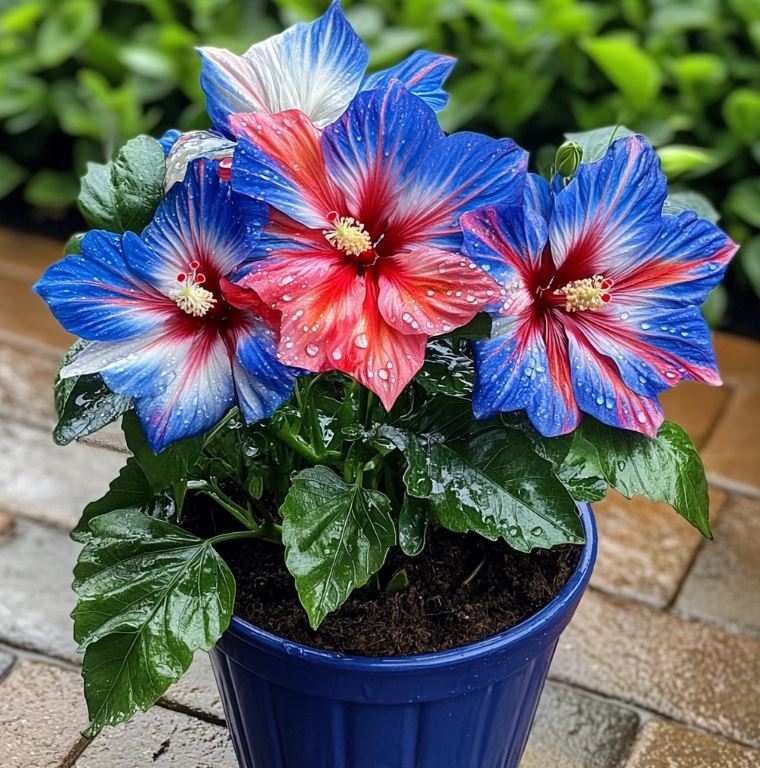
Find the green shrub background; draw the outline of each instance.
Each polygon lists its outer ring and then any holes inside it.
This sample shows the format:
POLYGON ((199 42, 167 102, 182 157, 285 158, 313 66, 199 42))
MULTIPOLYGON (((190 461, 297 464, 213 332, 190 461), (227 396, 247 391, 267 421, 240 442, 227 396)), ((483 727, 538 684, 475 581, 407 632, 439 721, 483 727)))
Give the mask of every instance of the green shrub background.
MULTIPOLYGON (((446 129, 469 128, 513 137, 545 163, 564 132, 620 123, 643 132, 658 146, 664 169, 673 182, 704 192, 722 215, 722 224, 743 246, 725 288, 712 295, 707 312, 713 323, 725 319, 733 328, 758 334, 760 283, 760 0, 441 0, 344 0, 344 9, 372 50, 372 67, 386 67, 418 47, 453 53, 460 61, 450 82, 452 101, 442 117, 446 129)), ((207 125, 194 45, 213 43, 239 52, 295 20, 317 16, 328 3, 319 0, 0 0, 0 192, 8 211, 24 209, 27 222, 49 223, 69 214, 86 161, 103 161, 125 140, 142 131, 158 135, 168 127, 193 128, 207 125)))

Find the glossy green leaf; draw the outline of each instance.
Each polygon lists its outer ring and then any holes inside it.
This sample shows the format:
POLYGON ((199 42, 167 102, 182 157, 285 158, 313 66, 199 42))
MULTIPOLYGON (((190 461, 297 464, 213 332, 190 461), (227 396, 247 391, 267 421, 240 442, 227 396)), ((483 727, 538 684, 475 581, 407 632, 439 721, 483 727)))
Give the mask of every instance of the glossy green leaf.
MULTIPOLYGON (((62 379, 57 375, 54 387, 55 402, 59 420, 53 431, 54 441, 60 445, 65 445, 81 437, 91 434, 115 420, 131 407, 132 402, 131 398, 114 393, 105 384, 98 373, 62 379)), ((62 366, 70 363, 87 344, 80 339, 68 351, 62 362, 62 366)))
POLYGON ((657 98, 661 85, 661 73, 656 63, 647 52, 626 35, 608 35, 610 36, 588 39, 583 44, 583 48, 586 52, 628 102, 637 108, 646 107, 657 98))
POLYGON ((82 551, 74 572, 74 589, 79 599, 73 614, 75 639, 85 651, 83 673, 90 722, 84 734, 91 739, 104 725, 115 725, 152 706, 188 668, 196 650, 210 650, 229 624, 234 606, 235 585, 232 573, 209 541, 202 540, 173 525, 143 516, 140 512, 121 510, 98 518, 91 523, 92 537, 82 551))
POLYGON ((104 165, 89 163, 87 173, 83 178, 79 200, 80 210, 90 226, 120 233, 127 231, 139 232, 151 219, 163 196, 163 183, 165 172, 165 162, 163 150, 157 141, 147 136, 137 136, 118 151, 113 161, 104 165))
POLYGON ((610 427, 585 416, 580 428, 573 434, 581 440, 574 441, 559 469, 560 476, 567 469, 571 469, 575 477, 585 477, 590 483, 598 478, 628 498, 640 494, 652 500, 665 502, 706 536, 710 537, 708 490, 704 469, 695 446, 682 428, 670 422, 665 422, 654 440, 635 432, 610 427))
POLYGON ((601 159, 615 140, 628 136, 637 135, 633 131, 621 125, 608 126, 584 132, 571 132, 565 133, 566 139, 578 145, 582 152, 582 162, 587 163, 592 163, 601 159))
POLYGON ((388 551, 396 542, 396 533, 390 513, 390 503, 385 494, 346 483, 330 469, 320 466, 302 470, 293 478, 290 490, 280 510, 283 520, 282 540, 286 548, 286 565, 294 577, 300 600, 307 612, 311 626, 316 629, 328 614, 342 605, 353 589, 362 586, 382 567, 388 551))
POLYGON ((465 422, 454 405, 437 406, 446 413, 439 422, 430 424, 428 433, 385 427, 379 430, 394 439, 408 462, 404 478, 408 494, 428 500, 431 517, 439 524, 456 532, 475 531, 492 540, 503 537, 513 548, 523 551, 571 542, 583 542, 583 533, 573 499, 562 483, 553 475, 551 464, 536 453, 530 440, 523 431, 507 428, 497 422, 478 423, 470 416, 465 422))
POLYGON ((687 173, 704 173, 712 169, 721 161, 717 152, 700 147, 673 144, 668 146, 659 148, 658 152, 663 172, 670 178, 675 178, 687 173))
POLYGON ((398 535, 399 545, 405 554, 411 556, 417 556, 423 551, 426 540, 428 521, 427 500, 405 494, 399 513, 398 528, 398 535))
POLYGON ((434 339, 427 344, 425 363, 414 380, 430 394, 441 394, 459 397, 467 397, 471 395, 474 384, 475 373, 473 360, 461 351, 458 344, 447 339, 434 339))

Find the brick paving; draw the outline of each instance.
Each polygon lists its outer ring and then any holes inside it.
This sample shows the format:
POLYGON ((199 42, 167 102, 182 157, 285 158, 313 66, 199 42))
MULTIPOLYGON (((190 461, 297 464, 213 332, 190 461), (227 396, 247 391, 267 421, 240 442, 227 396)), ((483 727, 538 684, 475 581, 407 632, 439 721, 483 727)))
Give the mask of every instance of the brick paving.
MULTIPOLYGON (((521 768, 760 768, 760 442, 760 343, 717 333, 716 344, 725 386, 717 390, 690 383, 664 397, 667 415, 682 424, 701 447, 711 482, 715 542, 705 542, 668 508, 639 499, 627 501, 614 494, 596 509, 601 539, 598 565, 577 615, 561 642, 521 768)), ((59 257, 60 243, 0 230, 0 276, 6 289, 0 311, 0 765, 4 768, 129 768, 154 764, 160 768, 233 768, 235 764, 207 657, 199 653, 189 676, 168 693, 161 706, 118 729, 108 729, 89 743, 78 734, 86 719, 69 616, 72 605, 71 567, 79 548, 66 537, 83 502, 102 492, 124 458, 113 451, 124 447, 113 431, 97 441, 61 448, 54 446, 48 433, 54 419, 50 386, 59 356, 70 341, 29 289, 45 265, 59 257)))

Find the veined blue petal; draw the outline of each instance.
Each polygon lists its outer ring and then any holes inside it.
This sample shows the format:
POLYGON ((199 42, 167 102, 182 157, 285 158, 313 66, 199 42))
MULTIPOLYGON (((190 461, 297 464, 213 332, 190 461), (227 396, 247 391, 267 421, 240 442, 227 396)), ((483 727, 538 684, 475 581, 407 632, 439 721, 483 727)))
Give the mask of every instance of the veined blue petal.
POLYGON ((131 271, 125 253, 123 237, 117 234, 96 230, 87 234, 82 241, 82 255, 70 255, 48 268, 35 287, 35 291, 47 302, 56 318, 67 331, 90 341, 117 341, 142 335, 161 327, 176 306, 149 283, 131 271))
POLYGON ((581 165, 574 179, 556 195, 550 226, 550 238, 553 258, 556 266, 571 265, 574 273, 587 277, 598 274, 617 279, 616 275, 638 262, 644 249, 658 234, 662 220, 661 212, 667 191, 666 180, 655 151, 642 136, 630 136, 615 141, 602 159, 594 163, 581 165))
POLYGON ((546 222, 550 222, 554 204, 553 195, 548 181, 538 174, 532 173, 528 173, 526 178, 525 195, 525 206, 539 214, 546 222))
POLYGON ((177 141, 182 135, 181 131, 177 129, 168 129, 158 140, 164 152, 165 156, 169 154, 170 151, 177 141))
POLYGON ((307 114, 315 124, 323 126, 338 118, 358 91, 368 63, 368 50, 351 26, 341 10, 339 0, 334 0, 324 15, 310 23, 299 23, 280 34, 254 45, 240 57, 224 49, 205 47, 199 49, 202 58, 201 85, 207 99, 207 109, 216 126, 225 131, 228 118, 232 114, 260 111, 275 113, 296 108, 307 114))
POLYGON ((571 431, 577 426, 580 416, 571 384, 564 337, 557 328, 545 338, 539 325, 527 314, 518 318, 498 317, 494 323, 493 338, 475 343, 476 382, 473 397, 473 410, 477 418, 486 418, 501 412, 525 410, 534 427, 543 435, 549 437, 564 434, 571 431))
POLYGON ((132 270, 154 285, 156 289, 167 295, 177 287, 177 274, 191 272, 189 265, 193 261, 198 261, 207 277, 217 279, 230 273, 240 265, 256 256, 256 246, 267 217, 266 207, 253 199, 235 194, 230 185, 219 178, 217 162, 201 158, 192 163, 183 182, 172 187, 159 207, 152 222, 143 230, 142 240, 148 249, 137 258, 131 258, 129 249, 126 254, 132 270))
POLYGON ((390 68, 365 76, 361 88, 362 92, 386 87, 392 80, 398 80, 413 94, 420 98, 436 111, 442 110, 447 104, 449 96, 443 89, 443 84, 450 74, 457 60, 453 57, 421 50, 413 53, 400 63, 390 68))
POLYGON ((251 422, 267 418, 286 400, 291 396, 295 379, 298 374, 297 370, 283 365, 277 358, 277 344, 271 333, 262 327, 262 323, 256 323, 254 329, 240 337, 233 366, 233 375, 239 404, 246 421, 251 422))

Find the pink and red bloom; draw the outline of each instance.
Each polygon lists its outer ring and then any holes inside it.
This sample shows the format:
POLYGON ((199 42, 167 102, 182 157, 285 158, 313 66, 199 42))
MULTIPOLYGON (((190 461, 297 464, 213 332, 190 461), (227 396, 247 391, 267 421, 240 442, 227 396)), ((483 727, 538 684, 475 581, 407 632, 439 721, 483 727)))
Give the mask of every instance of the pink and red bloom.
POLYGON ((273 116, 258 112, 233 116, 229 123, 239 142, 233 159, 232 184, 236 191, 269 204, 273 210, 258 247, 264 260, 252 263, 239 284, 254 290, 271 307, 281 313, 282 325, 278 356, 283 363, 317 372, 337 369, 351 375, 378 394, 388 409, 423 363, 427 338, 462 326, 500 293, 495 281, 462 253, 463 242, 459 219, 464 212, 499 200, 518 205, 523 193, 527 155, 509 140, 493 140, 470 132, 444 136, 430 107, 395 81, 384 88, 359 94, 341 118, 321 131, 304 113, 293 109, 273 116))
POLYGON ((668 187, 655 152, 641 136, 617 140, 599 162, 582 165, 571 183, 555 192, 541 177, 530 177, 523 204, 494 206, 466 214, 462 221, 468 255, 497 281, 506 294, 488 308, 494 317, 492 338, 475 344, 477 377, 473 406, 478 418, 524 408, 535 427, 546 437, 567 433, 577 426, 582 411, 607 424, 655 436, 664 418, 656 396, 684 379, 720 384, 708 330, 699 310, 709 290, 719 282, 737 246, 715 226, 690 212, 671 217, 662 213, 668 187))
POLYGON ((276 359, 278 316, 251 291, 245 291, 226 280, 239 266, 253 257, 266 214, 264 207, 249 198, 234 196, 229 184, 220 181, 217 164, 201 158, 190 166, 184 183, 171 189, 142 235, 91 231, 82 241, 82 255, 71 255, 49 268, 36 287, 63 327, 91 343, 60 371, 63 378, 98 372, 112 391, 135 398, 135 407, 151 446, 157 452, 171 442, 209 430, 237 403, 248 422, 269 416, 291 392, 295 374, 276 359))

